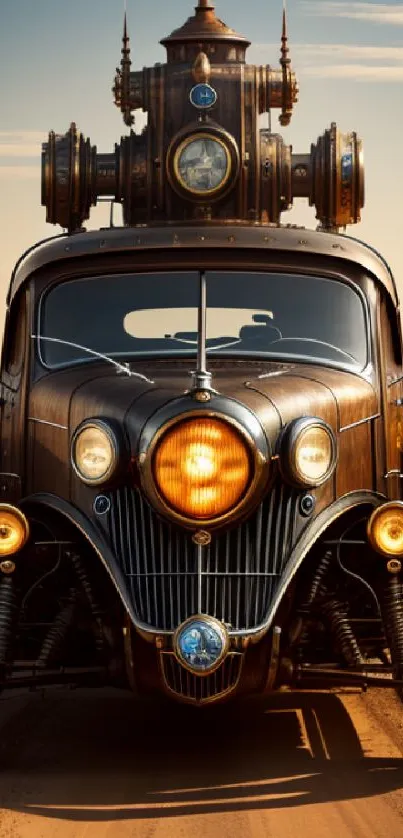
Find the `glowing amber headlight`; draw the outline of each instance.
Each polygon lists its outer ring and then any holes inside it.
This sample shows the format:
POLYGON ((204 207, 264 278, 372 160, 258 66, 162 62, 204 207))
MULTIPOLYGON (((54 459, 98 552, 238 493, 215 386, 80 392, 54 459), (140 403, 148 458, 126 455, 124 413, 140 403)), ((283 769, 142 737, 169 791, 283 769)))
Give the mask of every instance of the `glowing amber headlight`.
POLYGON ((12 506, 4 504, 0 504, 0 557, 13 555, 23 548, 28 538, 29 530, 28 521, 20 510, 12 506))
POLYGON ((247 445, 240 433, 225 421, 215 418, 200 417, 180 422, 168 430, 160 440, 154 452, 153 468, 157 489, 164 501, 183 516, 198 519, 211 519, 219 517, 231 510, 239 503, 247 489, 251 479, 251 465, 247 445))
POLYGON ((383 555, 395 557, 398 556, 403 556, 403 502, 396 501, 384 504, 376 509, 372 514, 368 524, 368 538, 373 548, 383 555))

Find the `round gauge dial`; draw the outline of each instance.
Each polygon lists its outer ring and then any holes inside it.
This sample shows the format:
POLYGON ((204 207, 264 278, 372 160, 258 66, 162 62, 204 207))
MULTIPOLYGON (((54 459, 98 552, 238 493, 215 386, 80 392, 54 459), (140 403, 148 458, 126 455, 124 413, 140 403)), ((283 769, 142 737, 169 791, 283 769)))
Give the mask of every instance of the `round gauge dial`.
POLYGON ((176 152, 174 160, 174 169, 176 178, 182 188, 194 195, 211 195, 222 189, 229 179, 231 172, 231 156, 229 150, 223 141, 208 134, 200 134, 196 136, 189 137, 181 143, 176 152))

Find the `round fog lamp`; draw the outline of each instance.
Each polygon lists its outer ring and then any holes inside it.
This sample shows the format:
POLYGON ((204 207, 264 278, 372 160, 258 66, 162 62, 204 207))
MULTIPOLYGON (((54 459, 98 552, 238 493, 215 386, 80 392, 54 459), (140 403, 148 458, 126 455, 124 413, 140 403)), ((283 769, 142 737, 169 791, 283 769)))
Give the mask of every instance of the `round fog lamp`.
POLYGON ((403 502, 397 501, 384 504, 376 509, 372 514, 368 523, 368 537, 372 547, 378 552, 386 556, 403 556, 403 502))
POLYGON ((201 616, 190 618, 178 628, 175 634, 173 646, 175 654, 180 663, 188 670, 198 675, 209 674, 218 668, 228 651, 229 643, 228 633, 224 625, 214 618, 201 616))
POLYGON ((167 430, 158 443, 154 452, 153 467, 155 483, 159 493, 167 505, 185 517, 204 520, 217 518, 231 511, 241 500, 248 488, 252 477, 252 472, 248 447, 240 432, 223 420, 210 417, 200 417, 182 421, 167 430))
POLYGON ((4 504, 0 504, 0 557, 9 556, 18 552, 25 544, 29 535, 29 527, 27 519, 20 510, 15 507, 4 504))

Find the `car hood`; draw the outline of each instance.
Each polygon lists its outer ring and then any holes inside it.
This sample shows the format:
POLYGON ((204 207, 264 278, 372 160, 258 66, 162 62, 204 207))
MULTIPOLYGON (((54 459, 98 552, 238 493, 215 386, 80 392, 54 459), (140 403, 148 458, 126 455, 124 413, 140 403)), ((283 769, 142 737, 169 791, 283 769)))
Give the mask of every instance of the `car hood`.
MULTIPOLYGON (((355 374, 317 365, 220 359, 209 362, 209 367, 213 375, 213 387, 222 396, 241 402, 255 413, 271 443, 285 425, 293 419, 302 416, 313 416, 323 419, 337 432, 373 416, 378 412, 378 399, 375 389, 367 380, 355 374)), ((137 363, 136 370, 143 376, 148 376, 149 380, 117 374, 103 365, 90 365, 51 373, 33 387, 29 409, 31 421, 65 429, 72 433, 84 420, 97 417, 108 418, 124 425, 130 437, 133 454, 144 424, 158 409, 174 399, 187 398, 186 394, 190 387, 189 361, 164 360, 152 363, 137 363)))

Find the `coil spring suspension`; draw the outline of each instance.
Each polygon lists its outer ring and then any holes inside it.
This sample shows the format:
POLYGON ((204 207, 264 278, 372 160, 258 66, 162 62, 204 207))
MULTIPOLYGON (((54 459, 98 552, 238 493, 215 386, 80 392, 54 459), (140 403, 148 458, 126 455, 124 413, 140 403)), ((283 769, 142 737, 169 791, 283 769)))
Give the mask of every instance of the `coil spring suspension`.
POLYGON ((347 607, 335 599, 322 603, 321 609, 328 619, 330 624, 331 631, 338 646, 348 665, 354 667, 362 665, 364 661, 358 644, 351 626, 347 618, 347 607))
POLYGON ((403 667, 403 584, 400 575, 389 575, 383 599, 383 614, 387 638, 391 651, 393 664, 398 668, 400 678, 403 667))
POLYGON ((100 653, 104 650, 104 638, 102 616, 102 610, 99 603, 96 598, 91 581, 84 563, 79 553, 69 551, 68 556, 72 563, 78 579, 84 592, 92 614, 95 624, 95 643, 97 652, 100 653))
POLYGON ((312 581, 306 607, 308 607, 312 605, 323 587, 324 580, 332 560, 332 553, 329 549, 321 559, 315 572, 312 581))
POLYGON ((11 650, 11 644, 13 636, 13 629, 17 605, 13 578, 10 576, 6 576, 0 579, 0 667, 5 666, 9 661, 11 650))
POLYGON ((75 609, 77 596, 76 591, 72 589, 67 603, 57 616, 44 641, 36 663, 38 667, 47 667, 51 662, 55 660, 63 644, 73 620, 75 609))
POLYGON ((324 580, 328 571, 330 565, 332 561, 332 551, 327 551, 321 558, 315 571, 307 598, 303 603, 299 610, 301 625, 298 642, 298 652, 301 657, 303 654, 303 648, 308 645, 311 637, 311 629, 308 621, 312 607, 319 593, 325 592, 324 580))

